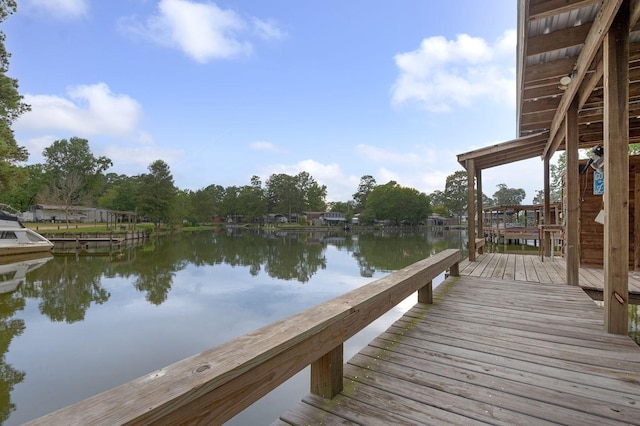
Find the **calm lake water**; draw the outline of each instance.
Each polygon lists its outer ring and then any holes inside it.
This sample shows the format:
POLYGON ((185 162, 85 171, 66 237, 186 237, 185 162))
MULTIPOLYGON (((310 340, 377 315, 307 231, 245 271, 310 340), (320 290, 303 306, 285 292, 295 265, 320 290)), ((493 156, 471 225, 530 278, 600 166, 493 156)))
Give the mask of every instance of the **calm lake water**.
MULTIPOLYGON (((463 248, 466 239, 461 231, 314 233, 258 232, 232 228, 227 230, 179 234, 158 239, 108 255, 56 255, 33 266, 16 290, 7 279, 12 275, 0 268, 0 310, 0 420, 7 425, 16 425, 106 390, 330 299, 447 248, 463 248)), ((309 392, 309 372, 307 368, 228 423, 232 425, 268 424, 309 392)), ((417 301, 414 295, 345 344, 345 359, 349 358, 398 318, 417 301)))
MULTIPOLYGON (((109 255, 55 255, 27 273, 25 279, 15 291, 8 284, 0 297, 0 314, 2 321, 0 332, 0 419, 7 425, 19 424, 123 383, 323 302, 447 248, 462 248, 464 239, 460 232, 444 233, 425 232, 317 233, 258 232, 232 228, 227 230, 179 234, 162 238, 109 255)), ((309 392, 309 372, 304 371, 228 423, 237 425, 269 423, 309 392)), ((409 300, 345 344, 345 359, 350 357, 416 302, 409 300)), ((10 277, 10 273, 0 273, 0 279, 10 277)))

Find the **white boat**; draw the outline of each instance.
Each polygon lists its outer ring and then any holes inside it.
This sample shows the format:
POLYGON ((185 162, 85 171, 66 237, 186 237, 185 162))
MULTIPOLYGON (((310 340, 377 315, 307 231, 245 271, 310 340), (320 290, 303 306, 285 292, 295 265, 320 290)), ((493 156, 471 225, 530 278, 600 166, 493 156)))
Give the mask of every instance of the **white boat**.
POLYGON ((21 284, 24 284, 27 273, 40 267, 54 257, 49 253, 40 253, 36 254, 19 256, 5 256, 0 259, 0 294, 16 291, 21 284), (5 260, 10 261, 5 264, 5 260))
POLYGON ((0 256, 25 254, 43 252, 47 252, 51 250, 54 245, 50 241, 34 231, 23 226, 18 219, 16 211, 5 204, 0 204, 0 256))

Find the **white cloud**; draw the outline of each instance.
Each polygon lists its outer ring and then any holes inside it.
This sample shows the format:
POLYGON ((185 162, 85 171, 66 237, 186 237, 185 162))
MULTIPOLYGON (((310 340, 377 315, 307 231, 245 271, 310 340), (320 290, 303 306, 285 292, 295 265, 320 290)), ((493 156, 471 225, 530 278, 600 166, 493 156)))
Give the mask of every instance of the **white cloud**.
POLYGON ((250 149, 254 150, 255 151, 265 151, 278 152, 282 152, 283 150, 274 144, 270 142, 262 141, 255 141, 250 143, 250 149))
POLYGON ((57 18, 62 19, 78 19, 86 17, 89 9, 88 0, 26 0, 25 4, 28 10, 33 11, 57 18))
POLYGON ((137 101, 126 95, 112 93, 106 83, 98 83, 91 85, 81 85, 68 88, 66 97, 51 95, 38 95, 24 94, 24 101, 31 106, 31 111, 24 114, 15 122, 16 129, 37 132, 47 132, 63 130, 80 136, 105 135, 129 136, 148 141, 149 136, 139 131, 138 126, 143 112, 137 101))
POLYGON ((457 106, 468 107, 478 100, 506 103, 511 106, 515 105, 515 57, 516 37, 515 30, 506 31, 492 46, 483 39, 461 34, 454 40, 448 40, 441 36, 427 38, 422 41, 420 47, 414 51, 397 54, 394 59, 400 73, 392 89, 392 104, 396 106, 413 102, 430 111, 439 112, 448 111, 457 106))
POLYGON ((52 145, 58 138, 52 135, 45 135, 37 137, 27 139, 25 140, 18 140, 19 144, 20 145, 25 147, 29 153, 28 164, 44 163, 45 161, 42 155, 44 149, 52 145))
POLYGON ((180 160, 184 157, 184 152, 177 149, 163 148, 156 146, 142 146, 130 147, 114 145, 110 145, 104 150, 104 155, 113 161, 114 165, 125 170, 128 170, 130 175, 145 173, 148 166, 156 160, 161 159, 170 165, 180 160))
POLYGON ((178 48, 197 62, 205 63, 213 59, 222 59, 251 54, 253 48, 251 42, 247 40, 245 35, 252 30, 261 38, 270 40, 283 38, 285 34, 274 22, 261 20, 257 18, 244 19, 231 9, 223 9, 211 2, 199 2, 187 0, 160 0, 157 14, 147 18, 145 22, 141 22, 136 18, 130 18, 120 19, 119 28, 124 32, 137 35, 150 40, 161 45, 178 48))
POLYGON ((272 21, 267 21, 261 20, 257 18, 253 18, 252 21, 255 33, 261 38, 265 40, 280 40, 286 37, 287 33, 280 29, 276 23, 272 21))

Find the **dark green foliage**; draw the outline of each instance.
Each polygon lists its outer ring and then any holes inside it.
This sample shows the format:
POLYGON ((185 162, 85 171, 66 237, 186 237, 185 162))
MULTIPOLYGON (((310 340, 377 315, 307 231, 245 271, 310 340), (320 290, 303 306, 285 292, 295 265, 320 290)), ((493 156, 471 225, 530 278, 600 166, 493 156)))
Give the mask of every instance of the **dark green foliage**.
POLYGON ((397 225, 402 224, 406 224, 417 225, 426 220, 431 212, 429 198, 426 194, 420 192, 413 188, 402 187, 394 181, 391 181, 384 185, 377 186, 368 196, 367 201, 367 208, 373 212, 377 220, 381 220, 390 221, 397 225))

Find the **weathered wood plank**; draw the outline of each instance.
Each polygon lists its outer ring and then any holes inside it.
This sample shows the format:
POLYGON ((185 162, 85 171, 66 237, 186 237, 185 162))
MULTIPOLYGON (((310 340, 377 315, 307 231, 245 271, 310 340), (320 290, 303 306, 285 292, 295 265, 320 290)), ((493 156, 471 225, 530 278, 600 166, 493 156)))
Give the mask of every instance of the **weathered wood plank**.
POLYGON ((507 256, 507 260, 503 277, 503 279, 508 280, 515 280, 515 255, 509 254, 505 256, 507 256))
POLYGON ((508 256, 506 255, 501 255, 503 256, 499 256, 499 259, 493 274, 492 277, 497 278, 503 278, 505 275, 505 270, 507 262, 508 256))
POLYGON ((484 254, 481 258, 479 254, 476 264, 477 263, 478 264, 476 268, 469 274, 467 275, 474 276, 481 276, 483 272, 486 268, 491 258, 490 256, 484 256, 484 254))
MULTIPOLYGON (((418 423, 433 424, 483 422, 494 424, 638 424, 640 417, 640 349, 628 337, 604 333, 602 309, 597 307, 580 288, 557 284, 463 276, 456 279, 444 298, 440 298, 432 305, 418 304, 350 360, 345 368, 345 390, 336 400, 323 402, 327 410, 336 415, 341 412, 342 401, 358 401, 418 423)), ((498 265, 507 256, 499 255, 486 263, 498 265)), ((522 259, 535 269, 536 263, 522 259)))
POLYGON ((515 263, 514 268, 515 268, 514 279, 518 281, 525 281, 528 279, 527 278, 524 265, 524 259, 523 255, 514 255, 515 259, 515 263))
MULTIPOLYGON (((392 410, 381 408, 371 403, 378 401, 378 398, 371 401, 363 402, 349 396, 341 395, 333 400, 328 400, 312 395, 308 395, 302 400, 306 403, 324 411, 331 413, 360 425, 386 426, 391 424, 404 426, 415 425, 415 421, 410 420, 409 418, 403 417, 401 412, 397 413, 392 410)), ((316 421, 310 424, 318 424, 316 421)), ((302 423, 306 425, 310 423, 302 423)))
POLYGON ((333 414, 325 410, 322 410, 310 404, 303 403, 297 405, 295 409, 291 409, 281 415, 280 420, 275 422, 270 426, 291 425, 321 425, 325 424, 338 425, 357 425, 358 423, 333 414))
POLYGON ((525 273, 526 277, 526 281, 533 282, 540 282, 537 271, 535 267, 536 260, 538 259, 537 256, 523 255, 525 273))
POLYGON ((490 260, 487 266, 481 275, 483 277, 489 277, 493 276, 494 271, 498 263, 499 257, 500 256, 497 256, 493 253, 491 253, 490 260))

